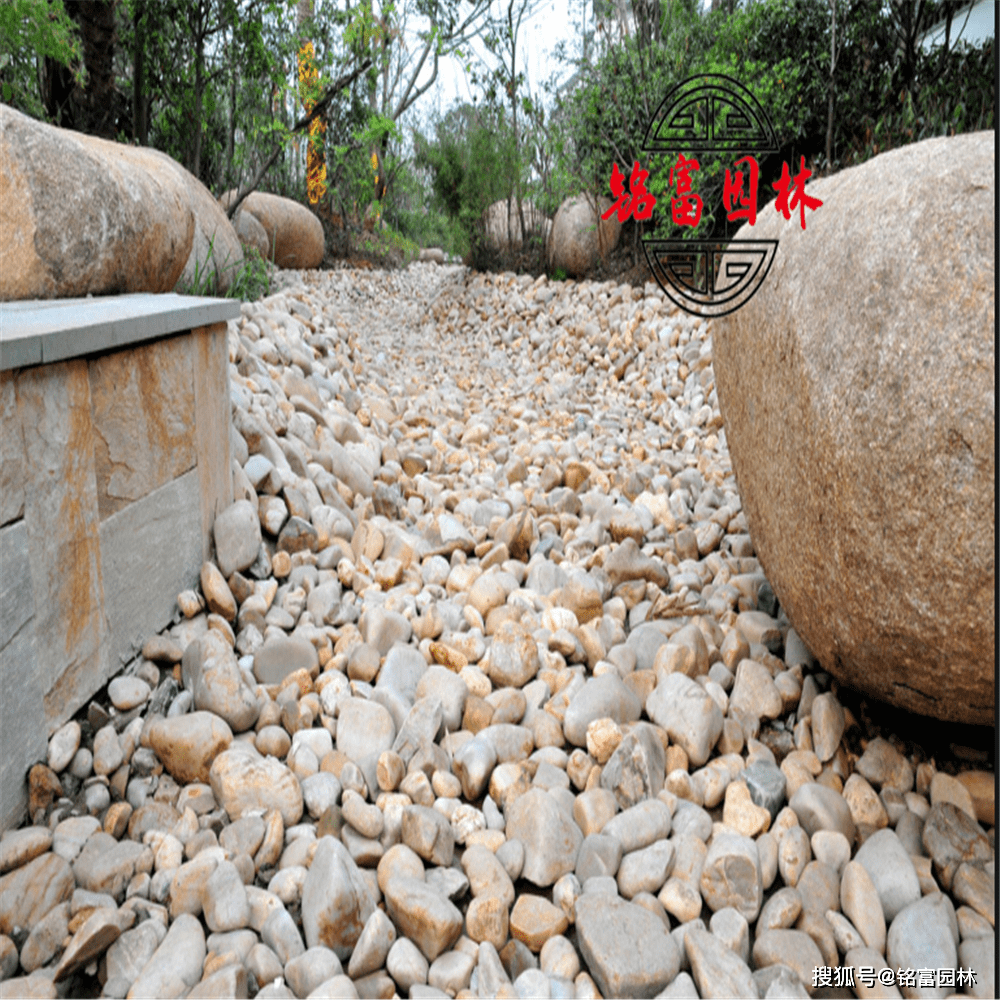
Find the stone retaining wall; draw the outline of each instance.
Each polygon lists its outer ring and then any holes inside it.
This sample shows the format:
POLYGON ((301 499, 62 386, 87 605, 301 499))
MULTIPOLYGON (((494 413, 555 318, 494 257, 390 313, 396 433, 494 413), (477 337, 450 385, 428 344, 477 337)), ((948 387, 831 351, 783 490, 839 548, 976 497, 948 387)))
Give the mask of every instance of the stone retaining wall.
POLYGON ((45 756, 47 739, 136 654, 144 639, 171 622, 178 591, 196 586, 202 561, 210 556, 213 518, 232 501, 226 320, 239 314, 239 303, 168 295, 132 295, 110 298, 3 304, 0 308, 0 744, 0 829, 17 823, 26 804, 26 770, 45 756))

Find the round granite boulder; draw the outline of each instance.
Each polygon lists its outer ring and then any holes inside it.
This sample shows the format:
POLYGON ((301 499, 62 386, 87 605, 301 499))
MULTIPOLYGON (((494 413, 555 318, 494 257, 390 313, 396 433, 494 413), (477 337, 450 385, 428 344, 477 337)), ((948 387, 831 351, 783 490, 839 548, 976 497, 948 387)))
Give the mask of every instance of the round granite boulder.
POLYGON ((255 249, 262 258, 266 259, 270 245, 266 231, 257 218, 248 211, 238 210, 232 220, 239 240, 245 250, 251 248, 255 249))
POLYGON ((90 295, 172 291, 191 253, 196 225, 189 189, 179 166, 163 154, 50 126, 0 104, 0 297, 0 301, 76 297, 90 295))
POLYGON ((562 270, 571 277, 582 277, 598 265, 617 244, 622 227, 615 213, 606 221, 599 218, 599 213, 605 213, 612 204, 609 200, 601 198, 595 209, 593 200, 584 195, 577 195, 564 201, 557 212, 547 237, 547 259, 551 270, 562 270))
POLYGON ((242 246, 236 230, 208 188, 196 177, 166 154, 152 149, 143 149, 151 157, 156 157, 175 170, 184 185, 195 220, 195 229, 190 253, 178 285, 178 289, 209 295, 225 295, 244 263, 242 246))
POLYGON ((983 132, 914 143, 807 186, 807 194, 824 202, 800 225, 797 211, 788 222, 768 204, 751 230, 745 225, 736 238, 780 239, 772 271, 750 303, 714 324, 713 349, 721 413, 750 532, 764 570, 797 632, 828 671, 849 685, 919 714, 980 724, 994 722, 994 668, 995 132, 983 132))
MULTIPOLYGON (((520 248, 524 241, 516 199, 511 198, 509 217, 507 199, 496 201, 484 211, 483 220, 486 244, 492 250, 507 250, 520 248)), ((522 206, 525 230, 529 235, 536 234, 545 239, 552 224, 545 214, 532 203, 524 199, 522 206)))
MULTIPOLYGON (((309 269, 318 267, 322 262, 325 247, 322 223, 316 215, 303 205, 290 199, 262 192, 256 191, 248 195, 241 204, 241 210, 253 215, 261 223, 268 237, 268 247, 267 258, 275 263, 279 268, 298 269, 309 269)), ((226 211, 235 197, 235 192, 229 190, 219 200, 226 211)))

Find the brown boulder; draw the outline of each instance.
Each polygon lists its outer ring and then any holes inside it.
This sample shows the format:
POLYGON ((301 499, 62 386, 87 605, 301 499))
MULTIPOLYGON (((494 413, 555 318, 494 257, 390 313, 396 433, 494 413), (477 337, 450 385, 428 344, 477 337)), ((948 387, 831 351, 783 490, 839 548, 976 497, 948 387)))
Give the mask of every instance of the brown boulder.
MULTIPOLYGON (((483 220, 486 243, 492 250, 519 249, 524 240, 516 199, 511 198, 509 220, 507 209, 508 203, 505 199, 494 202, 484 211, 483 220)), ((552 222, 532 202, 522 201, 524 228, 528 235, 539 234, 546 239, 552 222)))
POLYGON ((195 221, 186 184, 178 174, 179 167, 161 154, 49 126, 0 105, 0 279, 0 301, 72 297, 94 294, 171 291, 182 273, 192 247, 195 221))
POLYGON ((556 214, 547 242, 547 257, 550 270, 562 269, 571 277, 582 277, 594 268, 617 244, 622 227, 615 214, 606 220, 601 220, 598 215, 610 208, 611 202, 604 198, 600 199, 595 213, 593 200, 584 195, 578 195, 564 201, 556 214))
POLYGON ((224 294, 243 265, 242 246, 235 229, 208 188, 192 174, 166 154, 148 148, 144 152, 163 161, 174 169, 185 186, 190 206, 195 218, 195 228, 192 245, 180 282, 180 286, 211 294, 224 294))
MULTIPOLYGON (((242 208, 257 218, 265 230, 269 241, 267 257, 280 268, 299 269, 316 268, 321 264, 325 248, 322 224, 315 214, 304 206, 290 199, 262 192, 253 192, 242 202, 242 208)), ((229 190, 219 200, 225 210, 235 197, 235 192, 229 190)))
POLYGON ((232 220, 239 240, 244 248, 255 248, 263 258, 267 259, 270 246, 267 233, 263 226, 255 216, 248 211, 244 212, 240 208, 232 220))
POLYGON ((420 250, 418 260, 421 262, 433 262, 439 264, 445 264, 445 255, 443 249, 435 247, 436 248, 425 248, 420 250))
POLYGON ((994 132, 983 132, 914 143, 810 185, 806 191, 824 203, 801 227, 796 213, 788 222, 769 205, 738 237, 781 238, 771 273, 749 304, 714 324, 714 365, 727 439, 754 546, 787 616, 827 671, 853 686, 916 713, 979 724, 994 723, 994 465, 995 329, 994 132))

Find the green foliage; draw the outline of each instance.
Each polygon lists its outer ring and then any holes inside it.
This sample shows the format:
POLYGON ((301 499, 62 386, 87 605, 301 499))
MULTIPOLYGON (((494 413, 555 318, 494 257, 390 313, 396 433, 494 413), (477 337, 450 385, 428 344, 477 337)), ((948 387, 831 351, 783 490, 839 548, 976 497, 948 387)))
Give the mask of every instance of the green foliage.
POLYGON ((475 266, 485 266, 484 213, 492 203, 514 197, 520 178, 525 201, 530 199, 527 171, 518 150, 510 120, 503 108, 464 106, 454 108, 436 124, 433 142, 418 133, 415 137, 415 165, 430 173, 433 196, 428 219, 437 213, 449 221, 449 225, 439 224, 445 248, 462 255, 472 252, 475 266))
POLYGON ((457 254, 464 257, 469 251, 469 243, 467 235, 456 218, 451 217, 437 210, 402 210, 395 215, 394 220, 401 234, 419 246, 424 247, 441 246, 448 254, 457 254))
POLYGON ((0 100, 34 117, 44 117, 44 108, 37 89, 37 62, 49 58, 59 64, 73 68, 76 82, 83 85, 85 75, 81 66, 81 44, 77 27, 66 11, 62 0, 3 0, 0 4, 0 100))
POLYGON ((418 244, 392 228, 388 227, 382 230, 363 233, 353 246, 352 256, 366 260, 375 267, 382 269, 389 269, 404 266, 418 257, 420 248, 418 244))
MULTIPOLYGON (((747 0, 706 13, 701 4, 661 0, 659 33, 613 40, 576 62, 579 71, 572 87, 558 96, 547 126, 548 150, 555 160, 548 187, 553 202, 582 189, 608 198, 613 163, 628 177, 635 159, 650 172, 646 188, 659 199, 652 221, 638 225, 648 234, 716 239, 731 233, 722 202, 724 171, 733 161, 702 154, 693 189, 705 202, 698 229, 675 226, 670 217, 669 172, 674 159, 643 154, 639 147, 656 106, 673 87, 696 74, 720 73, 736 79, 754 95, 774 125, 779 153, 760 158, 758 210, 775 196, 773 185, 786 161, 795 175, 802 155, 815 176, 835 170, 910 141, 972 129, 995 128, 994 43, 974 49, 961 47, 924 53, 918 42, 922 33, 944 15, 944 3, 923 3, 921 24, 909 25, 911 44, 903 46, 905 5, 874 0, 836 0, 836 31, 832 40, 830 0, 747 0), (834 95, 833 163, 825 158, 830 90, 834 95), (831 41, 837 58, 831 77, 831 41)), ((959 13, 953 23, 953 36, 963 19, 959 13)))

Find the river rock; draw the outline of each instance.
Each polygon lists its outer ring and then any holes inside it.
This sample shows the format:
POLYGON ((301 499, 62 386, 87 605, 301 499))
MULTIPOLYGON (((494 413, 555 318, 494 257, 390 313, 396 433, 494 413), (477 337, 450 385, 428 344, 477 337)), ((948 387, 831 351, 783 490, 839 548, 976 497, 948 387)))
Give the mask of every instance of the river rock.
POLYGON ((703 897, 713 912, 728 906, 734 908, 749 922, 755 921, 760 911, 763 895, 760 861, 755 843, 751 838, 736 834, 722 833, 713 836, 702 870, 700 885, 703 897))
POLYGON ((286 826, 296 824, 302 816, 303 808, 302 790, 297 778, 285 765, 273 758, 260 756, 254 751, 242 747, 224 751, 215 758, 210 769, 209 780, 216 799, 233 821, 250 811, 275 809, 279 811, 286 826))
POLYGON ((578 851, 583 839, 582 833, 571 817, 566 814, 550 793, 538 788, 534 788, 513 800, 507 813, 506 832, 508 840, 517 839, 524 845, 525 857, 521 876, 539 887, 551 886, 563 875, 573 871, 578 851))
MULTIPOLYGON (((921 898, 903 908, 893 918, 887 935, 886 958, 891 967, 904 969, 941 968, 951 969, 957 966, 958 929, 953 905, 947 896, 936 892, 921 898)), ((938 986, 931 995, 946 996, 949 990, 938 986)))
POLYGON ((617 673, 608 673, 590 679, 579 689, 567 708, 564 721, 564 728, 567 740, 576 746, 586 747, 587 726, 596 719, 609 718, 619 723, 633 722, 639 719, 642 709, 641 703, 632 691, 626 687, 617 673))
POLYGON ((698 766, 705 764, 723 729, 723 714, 714 699, 697 683, 682 673, 671 673, 662 678, 646 700, 646 710, 651 719, 666 731, 671 740, 684 750, 691 764, 698 766))
POLYGON ((242 572, 248 569, 258 557, 261 544, 261 528, 257 512, 248 500, 237 500, 216 517, 213 530, 218 566, 224 577, 228 579, 237 571, 242 572))
POLYGON ((855 862, 865 868, 878 894, 886 922, 891 924, 897 913, 921 897, 919 878, 907 853, 894 830, 882 829, 871 835, 862 845, 855 856, 855 862))
POLYGON ((662 920, 645 908, 615 896, 584 894, 576 903, 576 932, 581 954, 603 994, 609 996, 653 997, 672 981, 679 971, 680 961, 679 951, 662 920))
POLYGON ((188 646, 182 662, 182 673, 185 689, 193 693, 195 708, 216 714, 236 733, 244 732, 256 723, 261 707, 255 692, 251 689, 239 667, 233 648, 217 630, 211 629, 197 642, 188 646))
POLYGON ((462 914, 450 901, 420 880, 406 876, 391 878, 384 890, 388 914, 402 933, 416 945, 428 961, 432 962, 458 938, 463 926, 462 914))
POLYGON ((216 757, 230 746, 233 736, 232 731, 225 721, 212 712, 199 711, 175 717, 155 720, 149 731, 149 743, 169 773, 180 783, 187 784, 194 782, 208 783, 211 765, 216 757))
POLYGON ((0 878, 0 933, 10 935, 15 928, 30 928, 39 921, 56 905, 70 898, 74 888, 74 875, 68 863, 62 858, 52 853, 45 853, 0 878))
POLYGON ((323 946, 332 949, 342 961, 347 961, 375 907, 375 899, 346 848, 332 837, 327 836, 320 839, 302 890, 302 918, 307 946, 311 947, 323 946))
POLYGON ((693 928, 684 934, 685 950, 700 997, 731 998, 757 998, 759 994, 750 968, 720 940, 703 929, 693 928))
POLYGON ((173 921, 166 935, 129 990, 128 998, 156 997, 181 994, 172 991, 180 984, 182 989, 187 990, 201 979, 206 953, 205 935, 198 918, 190 914, 182 914, 173 921))

